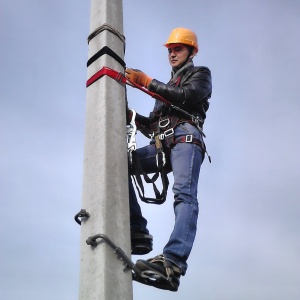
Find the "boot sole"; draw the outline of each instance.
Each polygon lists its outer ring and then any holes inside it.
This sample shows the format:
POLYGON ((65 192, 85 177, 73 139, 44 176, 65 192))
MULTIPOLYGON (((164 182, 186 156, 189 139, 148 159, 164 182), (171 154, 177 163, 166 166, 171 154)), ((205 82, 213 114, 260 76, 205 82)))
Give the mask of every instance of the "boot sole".
POLYGON ((170 282, 167 278, 164 273, 164 268, 155 266, 147 261, 142 260, 138 260, 136 264, 137 269, 138 267, 139 273, 134 275, 137 277, 133 279, 141 283, 165 290, 169 290, 175 292, 178 290, 179 284, 179 278, 175 277, 174 277, 172 282, 170 282))

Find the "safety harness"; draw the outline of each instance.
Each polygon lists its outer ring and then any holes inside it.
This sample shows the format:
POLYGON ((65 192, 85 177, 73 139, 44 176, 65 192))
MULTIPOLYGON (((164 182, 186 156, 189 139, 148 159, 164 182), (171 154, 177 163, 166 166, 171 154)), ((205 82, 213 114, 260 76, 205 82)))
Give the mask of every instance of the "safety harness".
MULTIPOLYGON (((166 201, 167 193, 169 182, 165 168, 166 164, 166 156, 165 151, 168 151, 178 143, 191 143, 199 145, 203 153, 206 153, 210 162, 212 161, 206 150, 205 143, 192 135, 188 135, 181 137, 175 139, 174 134, 175 127, 180 124, 188 122, 197 128, 204 137, 206 137, 202 129, 203 121, 198 115, 193 115, 174 105, 159 95, 150 91, 143 87, 129 80, 121 73, 107 67, 103 67, 103 68, 90 77, 87 81, 86 88, 105 75, 106 75, 115 80, 121 84, 127 84, 142 91, 157 100, 165 104, 166 104, 165 109, 163 116, 158 116, 158 121, 153 123, 150 125, 151 133, 149 137, 153 140, 156 148, 156 160, 157 170, 151 178, 143 170, 139 160, 136 156, 136 143, 135 136, 137 132, 137 127, 135 122, 136 112, 132 110, 132 117, 130 122, 127 126, 127 138, 129 163, 132 170, 132 176, 138 192, 140 199, 146 203, 161 204, 166 201), (146 197, 142 177, 146 183, 151 183, 155 194, 155 198, 146 197), (160 193, 155 183, 160 175, 161 179, 162 185, 162 190, 160 193), (165 141, 166 149, 164 149, 162 141, 165 141)), ((175 84, 178 85, 180 82, 180 78, 175 84)))
POLYGON ((129 164, 132 172, 132 176, 138 192, 139 196, 141 200, 147 203, 161 204, 165 202, 167 194, 167 190, 169 185, 167 174, 164 167, 166 163, 165 155, 162 144, 157 135, 155 139, 156 152, 157 150, 156 158, 157 170, 153 176, 149 177, 147 173, 143 171, 139 160, 136 156, 136 141, 135 136, 137 132, 137 127, 135 121, 136 114, 135 110, 131 109, 132 115, 130 123, 126 126, 127 130, 127 138, 128 152, 129 164), (142 177, 143 176, 145 183, 151 183, 155 194, 155 198, 150 198, 145 196, 145 192, 142 177), (162 183, 163 188, 161 193, 159 191, 155 183, 160 175, 162 183))

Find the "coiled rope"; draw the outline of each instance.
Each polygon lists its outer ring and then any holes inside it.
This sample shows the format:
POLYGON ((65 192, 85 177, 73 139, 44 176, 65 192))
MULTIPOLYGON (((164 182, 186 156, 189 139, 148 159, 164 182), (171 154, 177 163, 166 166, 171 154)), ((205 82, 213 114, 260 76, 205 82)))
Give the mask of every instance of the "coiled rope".
POLYGON ((115 35, 121 40, 124 45, 124 50, 125 48, 125 36, 122 34, 120 32, 110 25, 106 23, 105 23, 99 27, 92 32, 88 37, 87 39, 88 43, 96 36, 100 33, 105 30, 107 30, 115 35))

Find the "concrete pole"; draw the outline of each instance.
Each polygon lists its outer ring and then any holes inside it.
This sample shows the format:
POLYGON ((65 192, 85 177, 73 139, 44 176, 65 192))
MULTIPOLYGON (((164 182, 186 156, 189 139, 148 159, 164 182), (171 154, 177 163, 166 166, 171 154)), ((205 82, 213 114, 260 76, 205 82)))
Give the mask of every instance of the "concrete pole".
MULTIPOLYGON (((86 240, 92 235, 103 234, 110 238, 115 244, 123 249, 127 255, 130 254, 130 240, 129 217, 127 155, 125 109, 125 88, 108 76, 104 76, 87 88, 85 141, 84 158, 82 208, 86 210, 90 215, 89 219, 81 218, 81 251, 79 300, 132 300, 132 285, 131 272, 124 272, 124 265, 113 252, 112 248, 102 241, 95 247, 86 244, 86 240)), ((105 23, 123 34, 123 13, 122 0, 91 0, 90 34, 105 23)), ((123 59, 124 55, 124 43, 114 34, 108 30, 103 30, 89 42, 89 59, 106 45, 123 59)), ((104 54, 88 67, 88 78, 105 66, 123 72, 122 66, 111 56, 104 54)))

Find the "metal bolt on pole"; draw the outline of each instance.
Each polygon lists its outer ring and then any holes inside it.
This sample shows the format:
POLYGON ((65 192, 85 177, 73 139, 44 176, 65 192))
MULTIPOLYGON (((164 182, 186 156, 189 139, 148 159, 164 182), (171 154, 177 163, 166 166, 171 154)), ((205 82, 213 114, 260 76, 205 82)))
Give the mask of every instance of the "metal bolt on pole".
MULTIPOLYGON (((130 237, 128 191, 127 149, 126 140, 125 103, 125 87, 109 77, 105 76, 95 82, 87 88, 86 107, 85 141, 83 175, 83 185, 82 206, 89 214, 89 218, 83 218, 81 222, 80 273, 79 300, 132 300, 132 272, 124 272, 124 265, 113 252, 111 248, 105 243, 101 242, 95 247, 86 244, 87 239, 92 235, 102 234, 108 237, 124 250, 126 254, 130 254, 130 237)), ((124 42, 120 37, 123 31, 123 13, 122 0, 91 0, 90 32, 92 37, 89 42, 89 60, 97 54, 104 47, 108 48, 123 60, 124 56, 124 42)), ((111 55, 101 53, 88 65, 88 78, 105 66, 123 72, 125 68, 111 55)))

